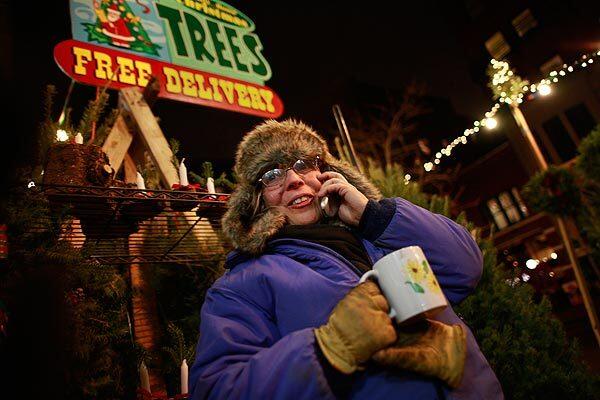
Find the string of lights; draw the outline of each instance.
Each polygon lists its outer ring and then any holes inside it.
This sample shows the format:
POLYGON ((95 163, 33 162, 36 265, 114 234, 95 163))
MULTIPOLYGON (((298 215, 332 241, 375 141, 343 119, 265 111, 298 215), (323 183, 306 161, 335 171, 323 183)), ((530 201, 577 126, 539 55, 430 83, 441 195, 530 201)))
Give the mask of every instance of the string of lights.
POLYGON ((528 81, 520 78, 510 67, 507 61, 491 60, 489 72, 491 76, 491 88, 497 100, 481 119, 474 121, 471 127, 464 130, 462 134, 453 139, 450 143, 436 153, 432 159, 423 165, 425 172, 429 172, 433 170, 440 164, 443 157, 449 157, 456 146, 467 144, 469 139, 480 132, 482 128, 491 130, 497 127, 498 123, 495 116, 502 104, 520 104, 527 100, 536 99, 537 95, 546 96, 552 92, 551 86, 569 74, 587 67, 600 59, 600 50, 592 53, 585 54, 570 64, 563 64, 561 68, 550 72, 547 77, 536 83, 530 85, 528 81))

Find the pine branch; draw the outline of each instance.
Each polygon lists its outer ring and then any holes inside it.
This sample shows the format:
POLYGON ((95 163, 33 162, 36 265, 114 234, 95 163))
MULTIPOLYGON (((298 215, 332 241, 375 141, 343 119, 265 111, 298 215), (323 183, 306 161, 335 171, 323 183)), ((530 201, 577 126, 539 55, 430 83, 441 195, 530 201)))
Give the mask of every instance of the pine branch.
POLYGON ((236 183, 234 181, 227 178, 227 174, 225 172, 221 172, 223 173, 215 180, 215 185, 227 188, 227 189, 232 191, 236 188, 236 183))
POLYGON ((167 330, 169 334, 169 340, 171 344, 170 346, 166 346, 162 348, 163 352, 167 354, 172 363, 169 369, 174 370, 178 369, 184 359, 190 361, 194 353, 194 344, 187 344, 182 330, 178 326, 171 322, 169 322, 167 326, 167 330))
POLYGON ((50 146, 54 141, 56 136, 57 123, 52 120, 52 111, 54 104, 54 98, 56 94, 56 87, 52 85, 47 85, 44 93, 43 108, 43 120, 39 127, 38 150, 38 164, 43 167, 46 162, 47 153, 50 146))
POLYGON ((120 109, 112 109, 108 115, 104 119, 101 125, 97 128, 96 132, 96 136, 94 139, 93 144, 99 146, 103 145, 105 141, 113 127, 116 121, 120 114, 120 109))
POLYGON ((172 161, 172 162, 176 169, 180 168, 179 167, 179 161, 177 155, 179 153, 180 147, 180 143, 177 139, 173 138, 169 138, 169 145, 173 154, 172 161))
POLYGON ((188 174, 191 182, 201 184, 199 185, 206 186, 206 179, 199 175, 194 172, 195 171, 188 170, 188 174))
POLYGON ((77 132, 80 132, 84 138, 84 141, 87 142, 90 138, 91 133, 93 124, 98 122, 108 103, 109 96, 108 93, 102 92, 97 99, 90 101, 86 107, 77 128, 77 132))
POLYGON ((208 161, 204 161, 206 162, 203 162, 202 167, 201 176, 205 178, 206 179, 210 177, 213 177, 214 179, 214 173, 212 163, 208 161))

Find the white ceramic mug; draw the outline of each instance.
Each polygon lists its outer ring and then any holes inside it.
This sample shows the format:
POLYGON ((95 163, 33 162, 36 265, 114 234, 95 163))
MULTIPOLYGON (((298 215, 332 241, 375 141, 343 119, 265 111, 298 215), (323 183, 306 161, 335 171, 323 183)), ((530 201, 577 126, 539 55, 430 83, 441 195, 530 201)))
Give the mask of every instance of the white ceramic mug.
POLYGON ((390 317, 395 319, 399 324, 408 323, 423 318, 429 318, 447 307, 447 301, 421 248, 417 246, 410 246, 395 251, 383 257, 373 265, 373 269, 362 276, 359 282, 362 283, 371 278, 377 281, 390 306, 390 317))

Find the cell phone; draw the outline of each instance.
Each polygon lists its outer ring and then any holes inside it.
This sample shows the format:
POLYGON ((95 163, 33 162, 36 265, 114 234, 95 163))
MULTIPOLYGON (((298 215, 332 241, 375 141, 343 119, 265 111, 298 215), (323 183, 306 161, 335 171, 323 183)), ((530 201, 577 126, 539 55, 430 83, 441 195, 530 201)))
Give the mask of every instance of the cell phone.
MULTIPOLYGON (((322 216, 326 218, 332 218, 336 216, 339 210, 340 202, 339 196, 333 195, 329 195, 323 197, 319 199, 319 203, 321 211, 322 216)), ((326 167, 323 172, 330 171, 332 170, 330 168, 326 167)))

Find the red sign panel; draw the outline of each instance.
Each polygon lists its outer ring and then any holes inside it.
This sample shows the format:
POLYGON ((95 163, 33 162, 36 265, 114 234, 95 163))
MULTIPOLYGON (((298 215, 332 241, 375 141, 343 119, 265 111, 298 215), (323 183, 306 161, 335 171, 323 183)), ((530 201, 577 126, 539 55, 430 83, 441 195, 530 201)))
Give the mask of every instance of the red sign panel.
POLYGON ((269 118, 278 118, 283 112, 283 103, 276 93, 268 87, 164 62, 74 40, 60 42, 54 49, 54 57, 56 62, 67 75, 78 82, 95 86, 103 86, 107 84, 112 88, 117 89, 128 87, 145 87, 152 76, 156 77, 160 85, 159 97, 212 107, 269 118))

